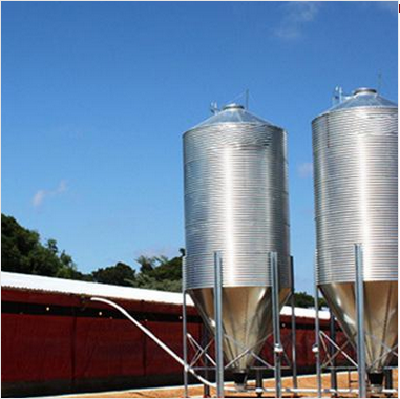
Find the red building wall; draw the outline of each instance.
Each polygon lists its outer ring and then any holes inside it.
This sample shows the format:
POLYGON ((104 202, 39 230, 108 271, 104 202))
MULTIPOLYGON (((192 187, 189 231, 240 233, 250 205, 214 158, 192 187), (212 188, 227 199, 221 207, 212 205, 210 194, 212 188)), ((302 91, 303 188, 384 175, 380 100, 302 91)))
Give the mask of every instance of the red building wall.
MULTIPOLYGON (((158 384, 180 383, 182 379, 182 367, 152 341, 115 310, 98 302, 91 302, 87 298, 76 295, 57 294, 7 289, 2 289, 2 396, 15 396, 27 394, 50 394, 96 390, 121 389, 158 384)), ((141 301, 122 301, 117 301, 174 351, 182 357, 182 329, 181 306, 141 301)), ((309 370, 314 366, 315 359, 311 349, 314 342, 314 319, 297 318, 297 357, 299 370, 309 370)), ((189 323, 188 330, 197 341, 201 341, 203 326, 195 310, 191 308, 188 312, 189 323)), ((281 333, 283 345, 290 345, 290 317, 282 317, 281 322, 285 325, 281 333)), ((272 363, 273 360, 268 342, 263 350, 263 356, 272 363)), ((327 321, 323 321, 322 327, 328 329, 327 321)))

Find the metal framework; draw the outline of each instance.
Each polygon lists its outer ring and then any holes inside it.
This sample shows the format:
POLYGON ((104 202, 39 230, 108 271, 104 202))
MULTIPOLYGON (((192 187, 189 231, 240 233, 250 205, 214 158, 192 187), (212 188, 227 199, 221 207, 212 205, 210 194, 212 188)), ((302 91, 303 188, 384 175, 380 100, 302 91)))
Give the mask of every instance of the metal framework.
MULTIPOLYGON (((316 360, 317 388, 316 392, 319 399, 323 393, 331 393, 333 397, 337 397, 341 393, 357 393, 359 398, 367 398, 367 392, 366 370, 365 359, 365 346, 364 313, 363 263, 363 253, 362 244, 354 244, 355 256, 355 289, 356 309, 357 339, 356 345, 357 355, 357 361, 344 351, 350 343, 349 337, 340 345, 336 342, 336 334, 335 319, 331 309, 330 328, 330 337, 320 330, 318 309, 319 293, 317 282, 315 280, 315 343, 313 349, 316 360), (357 371, 359 384, 357 389, 339 389, 337 385, 337 378, 336 373, 340 370, 357 371), (331 371, 331 388, 327 390, 322 388, 321 373, 323 369, 331 371), (336 358, 341 354, 351 364, 347 366, 340 366, 336 365, 336 358), (321 346, 326 356, 323 360, 321 356, 321 346)), ((398 366, 387 366, 384 368, 385 378, 385 386, 381 393, 391 396, 399 392, 393 389, 392 372, 398 366)), ((392 353, 397 357, 396 349, 398 345, 394 348, 389 348, 377 338, 372 337, 377 339, 385 350, 381 357, 385 356, 388 353, 392 353)))
MULTIPOLYGON (((246 348, 232 337, 224 333, 222 324, 223 316, 223 257, 221 252, 214 252, 214 293, 215 335, 215 339, 205 340, 201 346, 187 331, 187 291, 185 277, 185 258, 183 268, 183 348, 184 362, 189 366, 184 369, 184 396, 189 398, 188 379, 188 373, 191 369, 204 372, 207 377, 209 371, 215 372, 216 388, 216 394, 217 398, 223 398, 226 390, 224 376, 225 372, 239 359, 247 355, 251 355, 259 365, 252 366, 251 370, 255 372, 256 382, 254 388, 246 387, 246 391, 254 391, 258 397, 264 392, 274 392, 276 397, 280 398, 287 389, 282 390, 281 379, 282 369, 293 369, 293 389, 298 391, 296 360, 296 330, 294 290, 293 257, 291 257, 291 267, 292 273, 290 302, 292 307, 291 324, 291 346, 292 362, 287 354, 283 349, 280 334, 279 305, 279 287, 278 258, 276 252, 270 252, 269 256, 271 268, 270 272, 272 289, 272 304, 273 334, 273 343, 272 348, 274 356, 274 364, 271 364, 253 351, 252 348, 246 348), (223 348, 224 339, 230 340, 240 349, 241 353, 228 363, 224 365, 223 348), (264 388, 262 374, 264 370, 274 370, 275 387, 273 390, 264 388), (215 360, 209 355, 208 351, 213 341, 215 346, 215 360), (194 351, 192 359, 188 360, 188 342, 194 351), (200 366, 195 365, 201 360, 203 364, 200 366), (283 365, 283 359, 287 364, 283 365)), ((210 397, 210 384, 204 384, 204 397, 210 397)))
MULTIPOLYGON (((363 345, 358 342, 357 348, 358 364, 343 350, 349 344, 348 340, 339 346, 334 340, 335 322, 333 317, 331 318, 330 337, 319 329, 318 300, 318 289, 316 283, 315 298, 315 335, 316 341, 313 348, 316 358, 317 380, 317 389, 298 389, 297 382, 295 336, 295 319, 293 295, 294 287, 292 280, 292 349, 293 387, 282 389, 281 384, 281 369, 286 367, 281 365, 282 356, 289 360, 282 347, 280 339, 279 307, 277 261, 276 253, 270 253, 273 301, 274 308, 273 317, 274 326, 273 333, 274 365, 270 364, 255 353, 224 333, 222 329, 222 270, 223 260, 220 254, 216 253, 214 258, 215 262, 215 314, 220 316, 216 326, 219 330, 215 340, 217 356, 215 360, 207 353, 213 341, 207 342, 207 336, 201 346, 188 332, 187 327, 185 273, 183 277, 184 284, 183 295, 183 330, 184 334, 183 359, 176 354, 163 342, 118 304, 105 298, 97 297, 92 297, 91 300, 103 302, 119 311, 163 350, 184 367, 185 397, 189 397, 188 386, 188 372, 205 385, 205 397, 209 397, 211 387, 216 387, 218 397, 223 397, 225 391, 233 391, 224 386, 224 373, 238 358, 250 354, 263 366, 252 367, 256 372, 256 386, 253 390, 258 396, 265 392, 274 392, 277 398, 281 397, 282 393, 311 393, 321 397, 323 393, 329 393, 335 396, 341 393, 358 393, 358 397, 366 397, 365 363, 365 359, 361 350, 363 345), (357 370, 360 376, 360 389, 337 389, 336 373, 338 369, 357 370), (233 341, 243 352, 225 366, 223 361, 222 346, 224 337, 233 341), (274 370, 275 380, 275 389, 268 389, 263 387, 261 371, 266 369, 274 370), (322 368, 331 370, 331 389, 322 389, 321 378, 321 372, 322 368), (348 367, 336 366, 335 359, 340 353, 352 364, 348 367), (209 370, 215 370, 217 383, 210 382, 207 374, 209 370), (188 340, 195 353, 192 360, 188 363, 188 340), (328 356, 328 360, 321 364, 321 345, 328 356), (195 365, 200 359, 204 359, 204 367, 196 367, 195 365), (205 371, 205 377, 199 374, 199 370, 205 371)), ((357 277, 356 282, 357 322, 362 326, 363 310, 362 248, 359 243, 355 248, 357 277)), ((392 370, 398 368, 397 366, 388 366, 384 368, 385 376, 385 386, 381 393, 391 397, 399 392, 393 388, 392 370)), ((380 342, 386 353, 391 352, 398 358, 397 347, 389 348, 380 342)), ((358 341, 362 340, 365 335, 359 334, 358 341)))

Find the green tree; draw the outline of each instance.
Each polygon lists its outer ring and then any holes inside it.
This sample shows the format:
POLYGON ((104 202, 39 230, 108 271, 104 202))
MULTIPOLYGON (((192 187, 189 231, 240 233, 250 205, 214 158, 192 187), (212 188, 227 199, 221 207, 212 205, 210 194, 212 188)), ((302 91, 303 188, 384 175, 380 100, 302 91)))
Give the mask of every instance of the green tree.
POLYGON ((319 308, 320 309, 324 308, 328 308, 329 306, 326 300, 324 299, 326 298, 319 298, 318 302, 319 308))
POLYGON ((157 289, 157 281, 152 277, 145 273, 140 272, 136 277, 135 275, 135 279, 128 279, 127 282, 128 280, 130 286, 136 288, 153 289, 157 289))
POLYGON ((295 305, 296 307, 305 308, 313 308, 314 306, 314 297, 310 295, 305 292, 297 292, 299 293, 295 293, 295 305))
POLYGON ((57 276, 71 278, 75 278, 76 268, 72 261, 72 258, 63 251, 59 257, 58 253, 59 251, 56 240, 51 238, 47 240, 45 246, 41 245, 39 233, 22 227, 14 217, 1 214, 1 220, 2 230, 1 234, 2 250, 1 256, 2 266, 2 270, 12 272, 50 276, 57 276))
POLYGON ((157 280, 153 277, 145 273, 141 273, 136 276, 135 280, 130 280, 130 284, 132 287, 146 289, 165 291, 176 292, 182 292, 182 280, 170 280, 172 279, 157 280))
POLYGON ((158 257, 157 259, 161 260, 160 265, 153 268, 148 274, 152 277, 154 277, 157 281, 172 280, 174 281, 182 279, 182 257, 176 257, 169 259, 164 256, 162 257, 158 257))
POLYGON ((46 244, 46 248, 51 252, 54 254, 57 254, 59 250, 58 248, 57 241, 56 239, 51 238, 47 240, 46 244))
POLYGON ((152 271, 154 267, 155 257, 150 257, 143 255, 142 255, 135 259, 135 260, 137 263, 141 265, 140 272, 143 273, 148 273, 152 271))
POLYGON ((104 268, 105 269, 101 268, 91 273, 93 280, 101 283, 114 285, 125 286, 132 286, 132 284, 135 280, 135 271, 129 266, 119 261, 116 265, 104 268))
POLYGON ((140 273, 136 277, 135 279, 130 281, 132 287, 177 292, 182 292, 182 262, 185 251, 184 249, 180 249, 181 256, 177 256, 171 259, 163 255, 150 257, 142 255, 135 261, 141 265, 140 273))
POLYGON ((63 251, 62 251, 60 255, 59 256, 59 261, 60 259, 61 266, 57 272, 57 277, 64 278, 74 279, 79 280, 92 280, 92 279, 90 275, 85 275, 78 271, 77 268, 76 264, 73 262, 72 257, 63 251))
MULTIPOLYGON (((310 295, 305 292, 298 292, 300 293, 295 293, 295 305, 296 307, 305 308, 314 308, 315 306, 314 301, 314 297, 310 295)), ((318 304, 319 308, 320 309, 328 306, 324 298, 319 298, 318 304)))
POLYGON ((39 233, 25 229, 20 226, 14 217, 10 216, 6 216, 2 214, 2 232, 1 236, 2 244, 1 258, 2 262, 2 270, 14 272, 29 273, 30 267, 30 262, 28 256, 28 254, 36 250, 39 246, 39 233))

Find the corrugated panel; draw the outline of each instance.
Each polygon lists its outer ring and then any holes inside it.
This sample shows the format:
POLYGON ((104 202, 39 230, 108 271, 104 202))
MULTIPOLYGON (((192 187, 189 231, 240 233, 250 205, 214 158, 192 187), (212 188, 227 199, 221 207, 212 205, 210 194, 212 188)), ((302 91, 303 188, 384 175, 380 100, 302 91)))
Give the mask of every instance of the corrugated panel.
MULTIPOLYGON (((17 273, 1 272, 1 287, 6 288, 23 289, 36 291, 53 292, 91 296, 97 296, 130 300, 142 300, 152 302, 156 302, 174 304, 182 304, 182 294, 159 291, 107 285, 98 283, 58 278, 34 275, 30 275, 17 273)), ((188 297, 188 305, 193 306, 191 301, 188 297)))
MULTIPOLYGON (((99 284, 93 284, 97 286, 100 291, 92 292, 85 285, 90 283, 72 280, 5 272, 1 272, 1 284, 2 288, 9 288, 13 290, 29 290, 40 292, 53 292, 63 294, 90 295, 121 299, 128 305, 128 301, 144 301, 153 303, 156 302, 177 305, 183 305, 182 294, 148 290, 137 289, 99 284), (146 299, 146 295, 150 294, 157 293, 157 298, 153 297, 152 300, 146 299), (117 296, 124 294, 125 288, 128 292, 135 291, 135 295, 117 296), (112 289, 110 291, 106 290, 102 290, 104 287, 112 289), (169 300, 172 295, 175 302, 169 300), (157 299, 164 296, 164 301, 157 299), (117 292, 122 289, 122 294, 117 292), (115 295, 108 295, 113 292, 115 295), (79 284, 74 283, 83 283, 83 285, 79 284)), ((295 313, 297 317, 315 318, 315 311, 311 309, 295 308, 295 313)), ((21 300, 26 300, 25 296, 19 299, 14 295, 9 296, 7 291, 3 292, 9 299, 14 301, 21 300)), ((48 303, 50 301, 44 297, 34 297, 33 300, 39 303, 48 303)), ((291 315, 291 307, 283 307, 281 311, 281 315, 291 315)), ((325 311, 320 311, 318 316, 322 319, 329 319, 329 312, 325 311)), ((51 303, 56 302, 65 303, 58 297, 50 299, 51 303)), ((186 296, 189 306, 193 306, 190 297, 186 296)), ((67 297, 69 306, 72 297, 67 297)), ((161 308, 162 311, 171 311, 166 308, 161 308)), ((154 308, 153 311, 160 311, 160 308, 154 308)), ((99 303, 92 302, 99 307, 99 303)), ((10 294, 16 291, 9 291, 10 294)))
POLYGON ((364 256, 364 280, 397 280, 398 276, 398 120, 397 107, 372 107, 341 108, 324 114, 313 121, 314 166, 317 238, 317 274, 318 284, 328 284, 334 282, 354 281, 354 244, 359 243, 363 244, 364 256))
POLYGON ((186 132, 184 137, 185 187, 186 264, 186 285, 188 289, 206 288, 213 287, 213 252, 221 251, 224 258, 223 264, 224 286, 229 287, 271 286, 269 271, 269 251, 277 251, 281 287, 290 287, 290 261, 287 144, 287 135, 285 131, 260 120, 256 123, 249 123, 250 116, 232 117, 237 113, 252 114, 240 109, 222 111, 205 124, 186 132), (222 118, 225 123, 216 123, 214 119, 222 118))

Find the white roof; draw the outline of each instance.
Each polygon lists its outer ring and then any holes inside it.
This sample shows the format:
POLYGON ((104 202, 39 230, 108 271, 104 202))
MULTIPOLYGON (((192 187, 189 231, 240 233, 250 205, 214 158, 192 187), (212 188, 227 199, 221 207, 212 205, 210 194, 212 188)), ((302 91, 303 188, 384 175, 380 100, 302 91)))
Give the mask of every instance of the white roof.
MULTIPOLYGON (((143 300, 151 302, 155 302, 182 305, 184 296, 180 293, 176 293, 144 289, 117 286, 91 282, 51 277, 7 272, 1 271, 1 287, 6 288, 72 294, 131 300, 143 300)), ((299 317, 315 318, 315 309, 295 308, 295 315, 299 317)), ((291 316, 293 310, 288 306, 284 306, 279 314, 291 316)), ((319 311, 319 319, 329 319, 330 315, 328 311, 319 311)), ((188 296, 187 301, 187 306, 193 306, 192 300, 188 296)))
MULTIPOLYGON (((306 308, 295 308, 295 316, 298 317, 315 318, 315 310, 311 308, 312 309, 306 308)), ((280 315, 284 315, 288 316, 292 315, 292 308, 289 306, 284 306, 281 310, 280 315)), ((321 310, 317 313, 319 313, 319 318, 329 320, 330 318, 330 312, 325 310, 321 310)))
MULTIPOLYGON (((1 287, 6 288, 21 289, 39 291, 94 296, 132 300, 141 300, 181 305, 182 303, 182 294, 160 291, 143 289, 117 286, 91 282, 44 276, 5 272, 1 271, 1 287)), ((188 297, 188 305, 193 306, 193 304, 188 297)))

